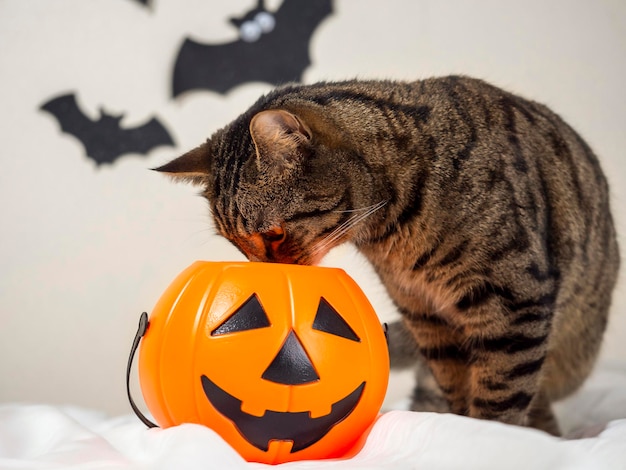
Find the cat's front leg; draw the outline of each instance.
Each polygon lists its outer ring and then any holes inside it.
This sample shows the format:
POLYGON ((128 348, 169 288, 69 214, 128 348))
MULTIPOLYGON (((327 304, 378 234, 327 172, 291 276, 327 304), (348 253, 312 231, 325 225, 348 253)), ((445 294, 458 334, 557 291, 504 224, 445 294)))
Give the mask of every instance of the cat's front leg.
POLYGON ((411 409, 415 411, 425 411, 452 412, 458 414, 467 414, 467 369, 468 351, 462 347, 462 340, 457 331, 438 315, 409 312, 405 310, 403 319, 407 330, 411 332, 419 355, 416 360, 426 364, 419 364, 417 377, 418 381, 415 388, 411 409), (423 369, 426 365, 432 374, 426 373, 423 369))
POLYGON ((487 313, 481 308, 471 309, 465 314, 474 319, 484 318, 484 326, 472 330, 471 323, 466 326, 467 343, 470 351, 468 366, 468 416, 520 425, 529 425, 529 413, 540 400, 540 383, 548 347, 549 322, 534 322, 531 329, 521 321, 507 308, 491 306, 499 310, 487 313))

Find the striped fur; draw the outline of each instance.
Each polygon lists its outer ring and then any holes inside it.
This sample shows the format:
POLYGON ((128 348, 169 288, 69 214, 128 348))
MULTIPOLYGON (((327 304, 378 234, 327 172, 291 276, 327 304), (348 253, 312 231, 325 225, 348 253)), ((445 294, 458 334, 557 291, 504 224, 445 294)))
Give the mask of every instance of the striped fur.
POLYGON ((429 380, 422 370, 414 405, 503 422, 537 427, 556 434, 559 430, 550 409, 551 402, 573 392, 589 374, 599 350, 620 257, 609 207, 607 183, 594 153, 574 131, 546 107, 511 94, 476 79, 455 76, 405 83, 385 81, 326 83, 284 86, 266 95, 228 126, 216 132, 205 144, 158 169, 203 185, 218 230, 252 260, 315 265, 333 246, 351 241, 372 263, 402 315, 401 347, 391 346, 416 362, 421 356, 439 387, 427 387, 429 380))

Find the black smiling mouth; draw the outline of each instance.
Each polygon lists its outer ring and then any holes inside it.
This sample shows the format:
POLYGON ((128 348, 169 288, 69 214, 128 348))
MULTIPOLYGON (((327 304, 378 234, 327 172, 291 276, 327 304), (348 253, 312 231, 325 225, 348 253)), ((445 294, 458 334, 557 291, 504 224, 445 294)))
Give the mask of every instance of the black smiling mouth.
POLYGON ((250 444, 263 451, 267 451, 271 440, 288 441, 293 442, 290 454, 302 450, 317 442, 329 432, 331 428, 347 417, 354 409, 362 396, 365 386, 365 382, 361 383, 356 389, 344 398, 333 404, 329 414, 316 418, 311 418, 309 412, 279 412, 267 410, 261 417, 251 415, 241 410, 242 401, 229 394, 203 374, 201 378, 204 392, 210 402, 216 410, 233 422, 241 434, 250 444))

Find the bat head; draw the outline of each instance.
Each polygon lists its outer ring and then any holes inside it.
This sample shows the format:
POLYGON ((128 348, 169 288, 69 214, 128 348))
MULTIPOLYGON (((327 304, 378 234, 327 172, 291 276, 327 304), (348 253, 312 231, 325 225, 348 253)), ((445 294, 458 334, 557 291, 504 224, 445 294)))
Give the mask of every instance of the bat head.
POLYGON ((120 124, 123 118, 124 118, 124 114, 114 115, 107 113, 103 107, 99 108, 100 115, 99 124, 105 128, 111 128, 118 129, 120 128, 120 124))
POLYGON ((249 11, 243 16, 230 19, 231 24, 238 28, 240 39, 246 42, 255 42, 264 34, 271 32, 275 26, 275 20, 274 15, 267 11, 262 0, 258 0, 256 8, 249 11))

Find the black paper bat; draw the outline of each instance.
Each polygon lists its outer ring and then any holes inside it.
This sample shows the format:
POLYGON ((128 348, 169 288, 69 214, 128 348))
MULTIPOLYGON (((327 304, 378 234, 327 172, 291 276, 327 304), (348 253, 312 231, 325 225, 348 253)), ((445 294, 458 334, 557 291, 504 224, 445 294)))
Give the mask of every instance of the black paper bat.
POLYGON ((155 118, 150 119, 146 124, 132 128, 124 129, 119 125, 124 115, 114 116, 107 114, 101 109, 99 119, 95 121, 86 116, 79 107, 74 94, 72 93, 51 99, 39 108, 52 114, 58 121, 63 132, 70 134, 79 139, 85 148, 87 155, 98 165, 105 163, 112 163, 123 154, 132 153, 146 154, 153 148, 163 145, 174 145, 172 138, 160 122, 155 118))
POLYGON ((152 0, 135 0, 136 2, 141 4, 142 5, 147 8, 151 8, 151 6, 152 0))
POLYGON ((272 14, 264 9, 263 0, 258 0, 258 5, 243 18, 230 21, 240 28, 240 39, 234 42, 215 45, 205 45, 186 38, 179 51, 174 68, 173 81, 173 96, 175 97, 188 90, 199 89, 213 90, 222 94, 243 83, 250 82, 263 82, 275 85, 291 81, 301 81, 305 69, 310 65, 309 42, 313 33, 323 20, 332 13, 332 0, 285 0, 276 12, 272 14))

